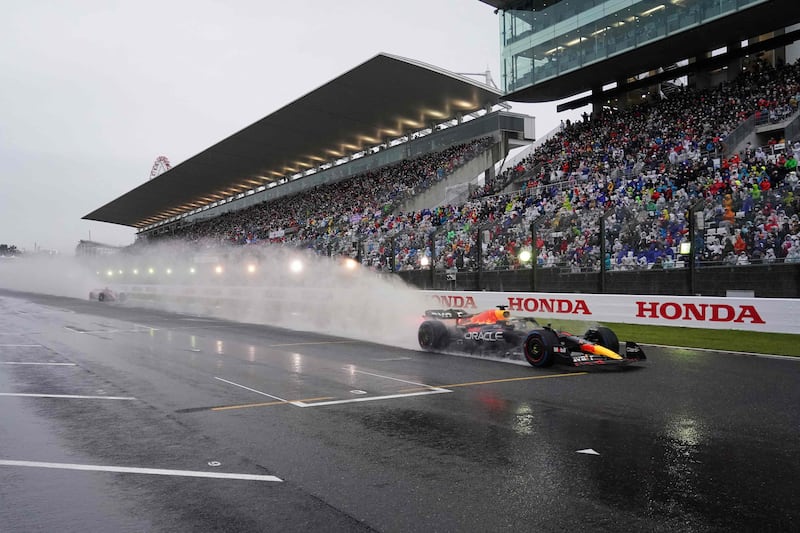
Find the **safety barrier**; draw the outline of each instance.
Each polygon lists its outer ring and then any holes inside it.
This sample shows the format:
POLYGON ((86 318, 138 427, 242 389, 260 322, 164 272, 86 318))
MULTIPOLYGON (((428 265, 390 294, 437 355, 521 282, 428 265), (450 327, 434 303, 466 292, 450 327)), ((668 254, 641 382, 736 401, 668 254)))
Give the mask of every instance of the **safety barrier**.
POLYGON ((471 311, 505 305, 510 311, 542 318, 557 318, 573 320, 612 322, 634 324, 688 327, 710 329, 727 329, 782 333, 799 333, 800 299, 777 299, 635 295, 509 292, 423 291, 430 299, 433 306, 444 308, 459 308, 471 311))

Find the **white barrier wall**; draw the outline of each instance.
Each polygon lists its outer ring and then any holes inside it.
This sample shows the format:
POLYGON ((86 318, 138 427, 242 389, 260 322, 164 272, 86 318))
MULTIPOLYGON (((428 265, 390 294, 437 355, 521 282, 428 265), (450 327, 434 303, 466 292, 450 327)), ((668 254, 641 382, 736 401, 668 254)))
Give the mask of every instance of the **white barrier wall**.
POLYGON ((590 321, 716 329, 728 329, 800 334, 800 299, 767 299, 745 298, 619 295, 576 294, 566 293, 484 292, 424 291, 428 295, 434 306, 442 308, 460 308, 470 311, 489 308, 499 305, 506 305, 510 311, 542 318, 555 318, 590 321))

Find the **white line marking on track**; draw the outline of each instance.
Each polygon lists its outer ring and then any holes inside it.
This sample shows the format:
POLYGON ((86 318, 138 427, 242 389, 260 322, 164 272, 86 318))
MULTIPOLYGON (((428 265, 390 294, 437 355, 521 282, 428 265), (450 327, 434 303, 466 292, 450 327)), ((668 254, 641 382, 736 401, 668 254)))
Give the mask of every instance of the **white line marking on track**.
POLYGON ((302 402, 295 402, 284 399, 243 385, 224 379, 219 377, 215 377, 215 379, 246 390, 280 401, 296 405, 302 402))
POLYGON ((42 345, 40 344, 0 344, 0 347, 42 347, 42 345))
POLYGON ((435 391, 440 391, 451 392, 446 389, 444 389, 425 384, 401 379, 383 375, 364 371, 358 370, 356 368, 353 372, 382 378, 409 384, 428 388, 435 391))
POLYGON ((46 362, 2 362, 0 364, 7 365, 31 365, 52 366, 76 366, 76 363, 68 363, 46 362))
POLYGON ((72 395, 52 394, 17 393, 16 393, 0 393, 0 396, 17 397, 27 397, 50 398, 77 399, 90 399, 113 400, 128 400, 126 401, 137 400, 133 397, 101 396, 72 395))
POLYGON ((665 345, 658 344, 638 343, 643 346, 650 346, 663 348, 709 352, 724 353, 728 353, 738 355, 743 355, 762 358, 800 361, 800 357, 783 355, 767 354, 752 352, 733 351, 729 350, 688 347, 665 345))
POLYGON ((10 466, 44 468, 101 472, 126 473, 171 476, 206 478, 243 480, 279 482, 283 482, 280 478, 270 475, 262 475, 181 470, 125 467, 45 462, 0 460, 0 466, 10 466))
POLYGON ((108 329, 86 330, 82 330, 69 326, 64 326, 64 328, 76 333, 85 334, 102 334, 125 333, 143 333, 151 330, 155 331, 159 331, 159 329, 150 327, 128 329, 108 329))
POLYGON ((413 358, 409 357, 395 357, 393 358, 373 359, 374 361, 381 362, 401 361, 402 360, 410 360, 413 358))
POLYGON ((391 399, 446 393, 451 393, 451 390, 437 388, 427 391, 380 396, 364 397, 351 399, 326 401, 307 403, 299 401, 290 403, 299 407, 316 407, 352 403, 391 399))
POLYGON ((362 342, 357 340, 346 340, 344 341, 333 341, 311 342, 291 343, 283 344, 279 344, 267 345, 267 348, 296 346, 315 345, 340 344, 348 344, 362 342))

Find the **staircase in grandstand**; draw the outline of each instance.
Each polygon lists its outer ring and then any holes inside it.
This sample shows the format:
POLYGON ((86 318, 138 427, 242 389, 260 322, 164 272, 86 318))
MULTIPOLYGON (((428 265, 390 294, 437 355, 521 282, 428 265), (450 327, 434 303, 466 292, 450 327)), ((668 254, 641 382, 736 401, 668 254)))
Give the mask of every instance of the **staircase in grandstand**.
MULTIPOLYGON (((677 92, 681 91, 685 84, 683 77, 664 81, 659 84, 659 91, 663 98, 668 98, 677 92)), ((677 70, 680 66, 676 63, 674 63, 660 70, 660 72, 667 72, 677 70)))

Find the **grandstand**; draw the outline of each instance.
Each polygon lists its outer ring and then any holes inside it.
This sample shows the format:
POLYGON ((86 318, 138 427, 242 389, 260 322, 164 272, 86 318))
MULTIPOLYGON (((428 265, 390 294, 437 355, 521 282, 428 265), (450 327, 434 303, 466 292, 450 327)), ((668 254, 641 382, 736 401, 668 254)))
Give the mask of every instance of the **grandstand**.
POLYGON ((492 136, 490 161, 472 176, 457 179, 473 178, 482 171, 491 170, 511 144, 533 140, 533 118, 503 111, 493 111, 501 96, 496 89, 422 63, 386 54, 380 54, 335 79, 89 214, 83 218, 136 227, 142 236, 172 230, 176 225, 213 217, 260 203, 286 197, 345 180, 357 175, 481 137, 492 136))
POLYGON ((89 240, 80 240, 76 248, 75 253, 76 257, 82 258, 85 257, 112 256, 118 253, 123 247, 110 245, 89 240))
MULTIPOLYGON (((498 91, 434 68, 382 54, 85 217, 139 227, 139 241, 179 237, 184 243, 212 241, 237 246, 289 245, 327 255, 355 257, 363 266, 402 277, 420 286, 439 288, 723 295, 730 290, 748 290, 759 296, 800 296, 800 192, 796 168, 800 145, 800 66, 777 61, 786 51, 774 51, 748 61, 737 77, 725 76, 721 84, 690 84, 654 98, 619 98, 613 106, 603 103, 581 121, 558 128, 509 165, 500 165, 511 147, 532 141, 532 119, 492 108, 501 100, 498 91), (371 96, 386 91, 374 79, 417 77, 413 87, 434 86, 439 93, 402 88, 385 100, 371 96), (310 130, 286 126, 316 121, 322 101, 331 107, 334 123, 310 130), (364 93, 343 98, 337 92, 356 85, 364 93), (251 145, 273 146, 276 153, 251 150, 251 145), (387 117, 392 117, 395 128, 387 132, 387 117), (301 153, 310 167, 301 172, 301 153), (359 145, 345 141, 354 137, 366 142, 359 145), (236 154, 243 160, 229 168, 236 154), (418 114, 427 109, 428 123, 418 114)), ((693 79, 722 79, 718 72, 694 72, 693 79)))

